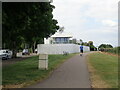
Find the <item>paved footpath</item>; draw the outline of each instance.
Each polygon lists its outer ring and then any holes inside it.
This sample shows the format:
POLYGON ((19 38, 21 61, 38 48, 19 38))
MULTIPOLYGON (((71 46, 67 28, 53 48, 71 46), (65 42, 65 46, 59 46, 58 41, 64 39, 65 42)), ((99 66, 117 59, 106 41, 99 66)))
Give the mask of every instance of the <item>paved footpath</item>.
POLYGON ((85 57, 87 54, 86 52, 83 56, 77 55, 71 58, 65 62, 58 68, 54 71, 50 77, 42 82, 39 83, 34 85, 29 86, 28 88, 91 88, 90 84, 89 75, 88 69, 87 66, 85 57))

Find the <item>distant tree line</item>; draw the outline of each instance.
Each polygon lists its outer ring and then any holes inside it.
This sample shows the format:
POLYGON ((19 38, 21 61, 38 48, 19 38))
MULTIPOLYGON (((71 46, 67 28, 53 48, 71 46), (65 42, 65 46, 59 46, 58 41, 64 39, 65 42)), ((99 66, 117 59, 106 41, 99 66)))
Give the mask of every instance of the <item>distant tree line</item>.
POLYGON ((101 51, 110 52, 117 53, 117 50, 120 50, 120 47, 112 48, 114 47, 110 44, 102 44, 97 47, 95 47, 93 41, 84 42, 82 39, 78 40, 74 38, 75 39, 70 40, 70 43, 72 43, 80 45, 89 46, 91 52, 92 51, 97 51, 97 50, 101 51))
POLYGON ((113 46, 109 44, 102 44, 98 47, 99 51, 107 51, 111 49, 112 47, 113 49, 113 46))
POLYGON ((112 45, 108 44, 102 44, 98 47, 99 49, 99 51, 111 53, 120 55, 120 46, 118 47, 113 47, 112 45))
POLYGON ((81 38, 78 42, 77 39, 73 38, 75 39, 70 40, 70 43, 72 43, 80 45, 88 46, 90 49, 90 51, 96 51, 98 49, 94 46, 93 41, 84 42, 81 38))
POLYGON ((97 48, 101 49, 99 48, 113 48, 113 46, 109 44, 102 44, 97 48))
POLYGON ((120 55, 120 47, 116 47, 112 48, 105 51, 107 52, 120 55))
POLYGON ((52 12, 55 7, 48 2, 3 2, 2 5, 2 44, 3 48, 7 49, 11 49, 13 51, 14 57, 16 56, 16 52, 21 49, 22 50, 26 45, 28 49, 29 47, 33 53, 34 51, 34 50, 37 46, 38 43, 43 43, 44 36, 46 39, 56 32, 59 28, 57 20, 53 19, 53 15, 52 12))

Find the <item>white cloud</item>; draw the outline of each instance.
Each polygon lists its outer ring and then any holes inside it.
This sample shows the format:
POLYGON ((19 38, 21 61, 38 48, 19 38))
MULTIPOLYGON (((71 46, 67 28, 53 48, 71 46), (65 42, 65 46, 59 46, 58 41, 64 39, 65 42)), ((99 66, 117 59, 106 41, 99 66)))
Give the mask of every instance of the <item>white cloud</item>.
POLYGON ((103 25, 113 27, 117 26, 117 22, 110 20, 102 20, 103 25))
POLYGON ((93 17, 97 19, 117 19, 118 15, 117 12, 118 14, 118 1, 120 0, 90 0, 92 1, 88 4, 89 6, 89 7, 87 11, 85 13, 86 16, 93 17))

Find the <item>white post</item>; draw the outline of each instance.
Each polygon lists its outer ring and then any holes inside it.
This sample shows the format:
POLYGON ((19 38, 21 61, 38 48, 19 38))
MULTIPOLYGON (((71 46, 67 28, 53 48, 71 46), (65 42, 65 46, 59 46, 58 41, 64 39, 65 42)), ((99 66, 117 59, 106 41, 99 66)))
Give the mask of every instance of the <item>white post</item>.
POLYGON ((39 57, 39 63, 38 68, 44 70, 48 70, 48 55, 46 54, 40 54, 39 57))

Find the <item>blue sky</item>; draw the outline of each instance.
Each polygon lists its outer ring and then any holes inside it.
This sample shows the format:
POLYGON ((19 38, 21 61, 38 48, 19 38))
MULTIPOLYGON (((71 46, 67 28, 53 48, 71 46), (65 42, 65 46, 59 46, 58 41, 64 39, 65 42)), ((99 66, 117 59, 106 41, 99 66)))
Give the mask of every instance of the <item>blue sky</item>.
POLYGON ((118 1, 120 0, 53 0, 53 2, 52 4, 56 7, 53 12, 54 18, 58 20, 58 24, 65 27, 65 32, 68 32, 72 34, 74 38, 79 39, 81 39, 86 42, 91 41, 93 41, 95 46, 98 46, 103 43, 107 44, 111 44, 114 46, 118 46, 118 10, 118 1))

